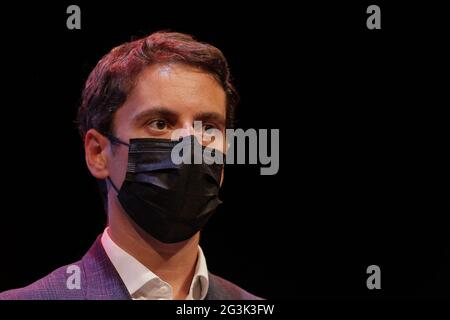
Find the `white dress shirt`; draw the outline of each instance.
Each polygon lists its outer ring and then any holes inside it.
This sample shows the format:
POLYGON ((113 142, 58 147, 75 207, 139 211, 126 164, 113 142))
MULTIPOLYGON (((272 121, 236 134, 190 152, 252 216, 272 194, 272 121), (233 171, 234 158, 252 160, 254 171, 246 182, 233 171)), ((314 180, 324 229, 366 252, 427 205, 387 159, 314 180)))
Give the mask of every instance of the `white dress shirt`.
MULTIPOLYGON (((136 259, 121 248, 112 240, 108 233, 108 226, 102 234, 101 241, 106 253, 114 266, 125 285, 133 300, 173 300, 173 292, 172 287, 142 264, 136 259)), ((197 264, 193 279, 186 300, 203 300, 207 294, 209 283, 208 272, 205 257, 199 245, 197 264)))

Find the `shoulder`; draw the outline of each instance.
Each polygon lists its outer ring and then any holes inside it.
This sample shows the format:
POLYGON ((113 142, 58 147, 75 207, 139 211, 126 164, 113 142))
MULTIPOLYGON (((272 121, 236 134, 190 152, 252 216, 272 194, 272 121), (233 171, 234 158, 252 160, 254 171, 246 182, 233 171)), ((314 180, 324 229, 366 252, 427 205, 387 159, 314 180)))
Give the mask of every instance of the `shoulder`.
POLYGON ((71 285, 74 284, 72 275, 78 272, 80 279, 84 277, 81 261, 75 263, 58 268, 46 276, 27 286, 22 288, 14 289, 0 293, 0 300, 47 300, 70 299, 82 299, 83 297, 82 290, 71 285))
POLYGON ((117 272, 107 256, 101 244, 100 235, 80 261, 59 268, 43 278, 26 287, 7 291, 0 294, 0 300, 85 300, 122 300, 131 298, 126 288, 117 272))
POLYGON ((207 299, 212 300, 263 300, 263 299, 248 292, 241 288, 235 284, 216 275, 209 273, 209 287, 208 292, 207 299))

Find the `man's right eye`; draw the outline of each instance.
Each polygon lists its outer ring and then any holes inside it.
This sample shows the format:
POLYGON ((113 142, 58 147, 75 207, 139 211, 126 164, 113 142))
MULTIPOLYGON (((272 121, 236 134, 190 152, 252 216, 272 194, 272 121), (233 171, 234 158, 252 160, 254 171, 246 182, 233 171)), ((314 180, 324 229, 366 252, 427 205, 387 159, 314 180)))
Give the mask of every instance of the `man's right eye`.
POLYGON ((153 120, 149 122, 148 122, 147 126, 153 130, 156 130, 161 131, 167 129, 168 125, 168 124, 165 120, 159 119, 155 119, 157 120, 153 120))

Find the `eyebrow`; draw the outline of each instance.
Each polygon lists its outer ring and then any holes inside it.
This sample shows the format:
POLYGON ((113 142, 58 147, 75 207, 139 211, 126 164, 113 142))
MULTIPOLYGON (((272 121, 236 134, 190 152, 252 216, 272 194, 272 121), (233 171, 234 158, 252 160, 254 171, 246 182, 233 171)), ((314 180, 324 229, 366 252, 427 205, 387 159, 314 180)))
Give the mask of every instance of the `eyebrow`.
MULTIPOLYGON (((172 120, 176 119, 179 115, 179 113, 172 110, 166 107, 162 106, 157 106, 143 111, 137 114, 132 117, 132 122, 136 124, 140 123, 144 120, 151 117, 162 117, 167 118, 172 120)), ((200 112, 195 114, 194 119, 204 121, 211 121, 216 122, 225 127, 226 120, 224 116, 217 112, 200 112)))
POLYGON ((195 115, 195 119, 198 119, 202 121, 209 121, 216 122, 223 126, 225 126, 225 121, 226 123, 225 117, 223 117, 220 113, 214 112, 200 112, 195 115))

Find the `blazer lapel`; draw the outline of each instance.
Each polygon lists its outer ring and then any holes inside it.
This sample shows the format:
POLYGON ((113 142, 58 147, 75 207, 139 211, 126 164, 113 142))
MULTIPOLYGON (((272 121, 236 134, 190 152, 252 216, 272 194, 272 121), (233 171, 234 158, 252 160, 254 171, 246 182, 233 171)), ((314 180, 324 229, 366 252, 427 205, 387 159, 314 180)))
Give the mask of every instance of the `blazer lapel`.
POLYGON ((100 235, 86 254, 82 259, 82 263, 84 272, 85 286, 85 298, 91 300, 127 300, 132 299, 119 275, 109 259, 101 243, 100 235))

